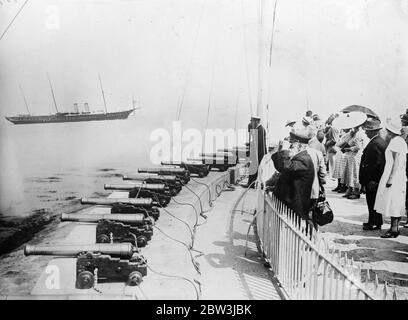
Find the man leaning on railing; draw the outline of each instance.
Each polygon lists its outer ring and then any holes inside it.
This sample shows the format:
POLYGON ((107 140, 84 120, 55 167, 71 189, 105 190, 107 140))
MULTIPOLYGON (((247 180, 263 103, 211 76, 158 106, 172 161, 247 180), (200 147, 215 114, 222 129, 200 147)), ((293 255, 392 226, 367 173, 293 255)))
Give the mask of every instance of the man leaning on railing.
POLYGON ((266 191, 272 191, 276 197, 291 209, 302 219, 306 221, 317 230, 317 224, 313 222, 311 211, 318 197, 320 186, 325 183, 326 172, 322 153, 308 147, 309 138, 291 132, 290 145, 289 149, 285 148, 281 145, 278 152, 274 153, 272 157, 275 167, 278 172, 266 182, 266 191))

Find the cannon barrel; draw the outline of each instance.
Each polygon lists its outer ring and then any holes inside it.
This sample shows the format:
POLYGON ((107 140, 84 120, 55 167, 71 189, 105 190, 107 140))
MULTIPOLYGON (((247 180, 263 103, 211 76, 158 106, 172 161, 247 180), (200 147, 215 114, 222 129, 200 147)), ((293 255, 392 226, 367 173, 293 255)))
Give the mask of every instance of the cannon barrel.
POLYGON ((242 153, 246 153, 249 149, 244 147, 232 147, 234 148, 229 148, 219 149, 216 151, 221 152, 225 152, 234 153, 234 154, 238 152, 242 153))
POLYGON ((146 183, 138 182, 140 183, 117 184, 105 184, 104 187, 105 190, 130 190, 137 189, 152 190, 161 191, 166 189, 164 188, 166 188, 164 184, 160 184, 146 183))
POLYGON ((187 171, 183 168, 174 168, 164 167, 148 168, 142 167, 144 168, 138 168, 138 172, 141 173, 162 173, 162 172, 178 174, 183 174, 187 171))
POLYGON ((217 152, 215 153, 200 153, 199 156, 208 157, 228 157, 232 158, 236 156, 233 153, 229 152, 217 152))
POLYGON ((80 244, 64 245, 26 245, 24 249, 24 253, 26 256, 33 255, 49 255, 58 256, 75 257, 81 253, 86 252, 98 253, 112 256, 113 257, 118 257, 124 259, 130 259, 137 252, 137 248, 136 248, 129 243, 118 243, 116 244, 92 244, 84 245, 80 244))
POLYGON ((183 167, 188 169, 188 167, 195 167, 193 166, 200 167, 204 167, 205 165, 201 163, 197 162, 178 162, 166 161, 162 161, 161 164, 165 166, 178 166, 183 167))
POLYGON ((128 214, 68 214, 64 213, 60 216, 62 221, 83 222, 87 222, 96 223, 101 220, 110 220, 120 222, 127 224, 136 225, 140 225, 151 222, 150 220, 145 218, 144 213, 128 214))
POLYGON ((181 161, 163 161, 162 160, 161 165, 170 166, 178 166, 178 167, 186 165, 185 164, 185 163, 181 161))
POLYGON ((202 157, 192 158, 188 158, 189 161, 200 161, 207 164, 219 163, 220 164, 227 162, 228 162, 226 158, 222 157, 210 157, 204 156, 202 157))
POLYGON ((158 181, 160 180, 168 182, 173 182, 177 181, 177 177, 174 175, 160 175, 152 173, 142 173, 144 174, 125 175, 123 176, 123 180, 131 180, 140 181, 151 180, 158 181))
POLYGON ((150 207, 158 204, 150 198, 135 198, 137 199, 131 198, 82 198, 81 201, 82 204, 103 205, 111 205, 119 203, 131 204, 137 206, 150 207))

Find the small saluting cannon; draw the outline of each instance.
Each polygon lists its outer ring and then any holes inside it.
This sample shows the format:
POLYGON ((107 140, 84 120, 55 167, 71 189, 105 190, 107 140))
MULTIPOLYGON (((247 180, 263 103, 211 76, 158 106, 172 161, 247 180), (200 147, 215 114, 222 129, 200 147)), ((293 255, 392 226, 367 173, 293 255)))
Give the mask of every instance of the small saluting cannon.
POLYGON ((165 166, 174 166, 186 169, 187 170, 192 174, 196 174, 201 178, 207 176, 210 170, 210 169, 209 165, 201 163, 183 162, 184 161, 179 162, 173 161, 162 161, 161 164, 165 166))
POLYGON ((88 289, 93 288, 96 282, 125 282, 131 286, 139 285, 142 281, 143 276, 147 276, 147 267, 146 260, 137 253, 137 249, 129 243, 123 243, 119 244, 104 244, 82 245, 71 245, 37 246, 27 245, 24 249, 25 256, 34 255, 47 255, 65 257, 77 257, 76 268, 76 282, 75 287, 78 289, 88 289))
POLYGON ((138 172, 141 173, 154 173, 160 175, 175 175, 181 180, 182 184, 186 184, 188 183, 190 179, 190 175, 189 171, 183 168, 160 167, 159 167, 155 167, 157 168, 138 168, 138 172))
POLYGON ((240 157, 243 158, 249 157, 249 148, 247 147, 234 147, 230 148, 218 149, 218 152, 228 152, 233 154, 239 159, 240 157))
POLYGON ((153 234, 152 224, 152 220, 148 218, 145 218, 143 214, 61 214, 61 221, 81 222, 96 223, 96 243, 121 243, 126 242, 131 243, 140 247, 144 247, 151 238, 153 234))
POLYGON ((120 190, 129 191, 129 198, 151 198, 159 202, 162 207, 167 206, 171 199, 171 195, 169 187, 164 184, 152 184, 144 183, 138 182, 140 183, 116 184, 105 184, 104 187, 105 190, 120 190))
POLYGON ((169 187, 170 192, 172 196, 176 195, 180 192, 182 188, 182 184, 180 178, 175 175, 161 175, 153 173, 138 173, 140 174, 129 175, 125 175, 123 176, 123 180, 128 180, 140 182, 151 183, 160 183, 164 184, 169 187))
POLYGON ((204 164, 208 164, 211 169, 214 168, 218 169, 220 171, 225 171, 230 167, 235 166, 237 163, 237 157, 230 153, 220 152, 222 153, 200 153, 200 156, 196 158, 190 158, 187 160, 194 161, 200 161, 204 164))
POLYGON ((100 205, 112 206, 111 213, 143 213, 146 217, 150 217, 155 219, 153 220, 157 220, 160 214, 159 209, 158 211, 157 207, 159 203, 150 198, 82 198, 81 201, 82 204, 100 205), (126 207, 129 208, 125 210, 121 210, 122 207, 126 207), (132 207, 132 210, 128 209, 132 207))

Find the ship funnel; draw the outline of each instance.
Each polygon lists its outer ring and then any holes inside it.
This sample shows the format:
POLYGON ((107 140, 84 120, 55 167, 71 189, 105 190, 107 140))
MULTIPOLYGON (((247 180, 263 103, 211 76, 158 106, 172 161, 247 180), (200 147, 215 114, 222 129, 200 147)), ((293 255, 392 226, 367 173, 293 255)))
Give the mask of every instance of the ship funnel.
POLYGON ((74 111, 75 113, 79 113, 78 103, 74 103, 74 111))
POLYGON ((89 106, 88 103, 84 103, 84 106, 85 112, 90 112, 89 106))

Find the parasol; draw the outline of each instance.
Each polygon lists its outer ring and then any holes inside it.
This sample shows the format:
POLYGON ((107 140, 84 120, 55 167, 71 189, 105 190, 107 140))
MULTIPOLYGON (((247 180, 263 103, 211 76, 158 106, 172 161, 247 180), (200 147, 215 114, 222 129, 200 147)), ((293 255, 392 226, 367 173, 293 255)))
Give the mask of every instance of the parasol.
POLYGON ((338 117, 334 119, 332 124, 334 128, 343 129, 348 129, 356 127, 362 125, 367 120, 367 116, 365 113, 361 112, 350 112, 346 113, 340 113, 338 117))
POLYGON ((369 116, 379 119, 379 116, 372 110, 370 108, 358 105, 353 105, 346 107, 339 111, 344 113, 355 112, 361 112, 369 116))

